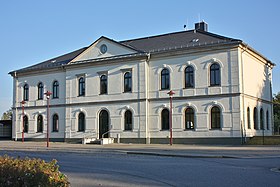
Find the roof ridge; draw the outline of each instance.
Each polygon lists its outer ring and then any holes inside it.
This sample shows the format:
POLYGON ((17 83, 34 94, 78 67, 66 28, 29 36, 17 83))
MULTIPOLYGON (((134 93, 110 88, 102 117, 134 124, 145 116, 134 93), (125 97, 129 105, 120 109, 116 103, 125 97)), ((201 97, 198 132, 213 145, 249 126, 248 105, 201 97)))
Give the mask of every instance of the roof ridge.
POLYGON ((162 34, 152 36, 148 36, 139 38, 131 39, 120 41, 119 42, 121 43, 133 41, 138 40, 140 40, 152 38, 165 36, 169 35, 178 34, 186 32, 192 32, 195 30, 193 29, 194 30, 180 31, 174 32, 162 34))

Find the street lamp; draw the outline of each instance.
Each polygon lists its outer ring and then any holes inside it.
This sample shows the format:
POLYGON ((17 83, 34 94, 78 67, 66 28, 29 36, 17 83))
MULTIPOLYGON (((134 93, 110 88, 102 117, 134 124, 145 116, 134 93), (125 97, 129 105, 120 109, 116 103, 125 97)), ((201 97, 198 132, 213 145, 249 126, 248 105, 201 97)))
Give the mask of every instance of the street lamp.
POLYGON ((47 147, 49 147, 49 103, 50 95, 51 95, 53 94, 49 91, 48 90, 45 94, 47 99, 47 147))
POLYGON ((24 124, 25 126, 24 121, 24 104, 27 103, 23 100, 21 101, 22 107, 22 142, 24 142, 24 124))
POLYGON ((169 95, 170 99, 170 107, 169 118, 170 132, 170 144, 171 146, 173 142, 172 131, 172 98, 175 93, 173 90, 170 90, 167 94, 169 95))

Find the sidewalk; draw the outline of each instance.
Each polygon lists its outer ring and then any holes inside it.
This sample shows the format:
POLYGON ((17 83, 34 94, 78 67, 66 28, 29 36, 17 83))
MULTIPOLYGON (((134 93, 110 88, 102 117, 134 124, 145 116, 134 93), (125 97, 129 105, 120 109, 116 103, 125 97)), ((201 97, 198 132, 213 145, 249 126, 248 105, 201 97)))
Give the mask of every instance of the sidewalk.
POLYGON ((196 158, 272 158, 270 157, 280 158, 280 146, 237 146, 197 145, 184 145, 176 144, 171 146, 164 144, 120 144, 98 145, 91 145, 75 144, 51 142, 50 147, 46 147, 46 142, 26 142, 4 141, 0 141, 0 155, 2 151, 19 151, 42 152, 50 153, 53 152, 69 153, 88 154, 95 154, 99 153, 118 154, 137 154, 142 155, 165 156, 177 157, 196 158))

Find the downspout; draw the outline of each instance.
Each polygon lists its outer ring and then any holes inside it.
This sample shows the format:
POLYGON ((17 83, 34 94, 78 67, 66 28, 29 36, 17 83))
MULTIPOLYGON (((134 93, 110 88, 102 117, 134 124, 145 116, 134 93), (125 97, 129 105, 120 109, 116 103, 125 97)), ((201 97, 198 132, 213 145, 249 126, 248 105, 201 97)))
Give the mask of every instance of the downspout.
POLYGON ((149 77, 149 63, 151 58, 151 54, 149 52, 147 55, 147 58, 145 62, 145 98, 146 96, 145 101, 146 108, 145 113, 146 119, 145 117, 146 133, 146 144, 150 144, 150 139, 149 122, 149 79, 148 81, 149 77))
POLYGON ((14 124, 12 124, 12 127, 14 127, 13 134, 14 132, 15 141, 17 141, 17 120, 18 116, 17 116, 18 114, 17 109, 18 93, 18 81, 17 72, 15 71, 13 75, 13 80, 14 78, 13 83, 14 87, 13 92, 13 108, 15 109, 15 113, 13 114, 13 118, 12 120, 14 124))
POLYGON ((248 46, 246 43, 245 50, 244 48, 242 52, 241 50, 241 71, 242 87, 242 94, 243 116, 243 123, 241 122, 242 139, 242 144, 245 144, 246 142, 246 131, 245 114, 246 116, 245 111, 245 96, 244 89, 245 91, 244 84, 244 69, 243 54, 246 50, 247 51, 248 46), (243 132, 244 134, 244 140, 243 137, 243 132))

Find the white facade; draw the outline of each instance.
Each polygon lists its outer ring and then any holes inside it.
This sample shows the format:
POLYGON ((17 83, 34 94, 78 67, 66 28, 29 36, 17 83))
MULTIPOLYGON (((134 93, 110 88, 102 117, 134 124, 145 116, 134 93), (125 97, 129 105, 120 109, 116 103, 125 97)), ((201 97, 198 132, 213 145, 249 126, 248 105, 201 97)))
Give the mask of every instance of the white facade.
POLYGON ((23 127, 22 105, 24 85, 29 84, 29 97, 24 106, 25 114, 28 118, 28 132, 24 133, 25 138, 34 139, 39 138, 46 139, 47 123, 47 101, 45 95, 43 100, 38 100, 38 82, 44 83, 44 92, 49 91, 53 92, 53 81, 59 81, 59 98, 50 98, 50 138, 54 140, 76 140, 87 136, 101 138, 100 130, 101 126, 100 112, 103 110, 108 112, 108 133, 110 137, 121 138, 121 142, 154 143, 165 143, 169 141, 170 130, 162 128, 162 111, 170 108, 168 91, 172 89, 175 93, 173 99, 172 130, 175 143, 194 143, 225 142, 240 143, 242 138, 263 135, 272 135, 272 104, 271 81, 273 64, 255 51, 242 43, 227 45, 220 45, 191 48, 182 48, 178 50, 166 50, 155 52, 140 53, 133 49, 106 38, 102 37, 66 65, 56 68, 27 71, 15 71, 11 73, 14 78, 13 138, 20 139, 23 127), (215 86, 210 85, 211 78, 210 65, 218 64, 220 73, 220 84, 215 86), (190 65, 194 71, 194 87, 185 89, 185 70, 190 65), (169 70, 170 85, 168 89, 161 90, 161 76, 163 68, 169 70), (211 110, 216 106, 220 111, 218 128, 211 128, 211 110), (186 123, 185 112, 187 108, 192 108, 194 112, 193 129, 186 129, 186 123), (132 91, 124 92, 124 76, 126 72, 130 72, 132 76, 132 91), (107 76, 107 94, 100 94, 100 78, 103 74, 107 76), (132 114, 132 129, 125 130, 125 113, 128 109, 132 114), (79 96, 79 80, 82 76, 85 81, 85 96, 79 96), (85 127, 79 132, 79 116, 82 112, 85 117, 85 127), (56 113, 58 117, 58 132, 53 132, 53 117, 56 113), (39 114, 43 117, 43 131, 37 132, 39 114), (104 54, 100 51, 100 47, 105 44, 108 48, 104 54), (257 117, 253 115, 255 106, 257 111, 257 117), (248 107, 251 112, 248 116, 248 107))

